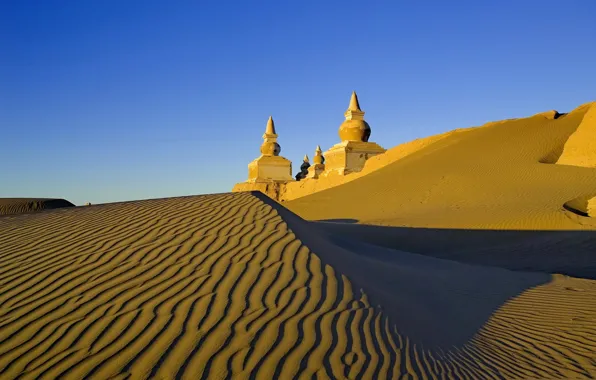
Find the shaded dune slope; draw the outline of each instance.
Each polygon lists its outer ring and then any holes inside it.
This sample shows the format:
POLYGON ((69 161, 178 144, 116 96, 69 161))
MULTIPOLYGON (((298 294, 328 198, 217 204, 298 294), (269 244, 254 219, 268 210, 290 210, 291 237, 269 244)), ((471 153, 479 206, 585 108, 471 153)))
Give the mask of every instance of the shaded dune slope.
POLYGON ((128 202, 0 218, 0 377, 5 378, 111 378, 130 376, 134 378, 309 378, 396 378, 401 376, 466 378, 595 377, 596 287, 592 281, 468 265, 370 245, 317 228, 260 194, 239 193, 128 202))
MULTIPOLYGON (((316 228, 337 235, 351 236, 373 245, 416 253, 439 258, 480 265, 500 267, 513 270, 532 271, 563 274, 576 277, 596 279, 596 231, 584 229, 574 231, 570 230, 550 231, 435 228, 398 227, 358 224, 352 223, 316 222, 316 228)), ((575 216, 567 212, 569 218, 577 218, 575 222, 585 227, 596 226, 596 221, 592 218, 575 216)))
POLYGON ((0 198, 0 216, 5 215, 9 215, 29 213, 50 209, 69 207, 74 207, 73 204, 63 199, 27 198, 0 198))

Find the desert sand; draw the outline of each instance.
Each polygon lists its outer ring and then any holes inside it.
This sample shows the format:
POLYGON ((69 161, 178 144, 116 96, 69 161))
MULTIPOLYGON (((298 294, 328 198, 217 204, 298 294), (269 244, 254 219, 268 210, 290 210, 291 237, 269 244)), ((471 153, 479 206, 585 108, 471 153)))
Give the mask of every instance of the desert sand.
POLYGON ((589 129, 592 118, 583 118, 593 106, 589 104, 565 115, 549 112, 525 118, 492 123, 409 145, 356 179, 298 199, 278 203, 258 192, 207 195, 106 204, 0 217, 0 378, 189 378, 331 378, 346 379, 420 378, 589 378, 596 377, 596 224, 591 217, 564 204, 596 195, 596 168, 587 166, 580 140, 569 137, 589 129), (571 157, 561 162, 568 140, 571 157))
MULTIPOLYGON (((582 167, 581 157, 577 157, 577 166, 568 161, 563 164, 557 163, 570 136, 590 126, 596 130, 596 118, 588 118, 582 129, 578 128, 588 110, 596 111, 596 102, 579 107, 568 114, 554 118, 552 113, 542 113, 531 117, 490 123, 483 126, 464 130, 441 139, 376 170, 365 176, 336 187, 284 203, 286 207, 308 220, 352 219, 362 224, 434 228, 536 230, 581 230, 594 228, 579 224, 564 212, 563 204, 578 197, 596 195, 596 167, 582 167)), ((584 139, 584 145, 592 144, 592 140, 584 139)))

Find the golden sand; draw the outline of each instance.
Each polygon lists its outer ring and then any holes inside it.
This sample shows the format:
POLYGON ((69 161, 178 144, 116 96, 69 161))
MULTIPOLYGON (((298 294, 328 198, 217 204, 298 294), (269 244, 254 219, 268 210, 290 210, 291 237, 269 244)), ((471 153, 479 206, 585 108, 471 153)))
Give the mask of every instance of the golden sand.
POLYGON ((592 281, 468 265, 368 245, 324 232, 255 192, 132 202, 48 211, 43 213, 0 219, 0 311, 0 374, 2 378, 107 378, 130 375, 134 378, 250 378, 292 377, 349 378, 392 378, 401 375, 463 377, 534 376, 541 377, 594 375, 596 288, 592 281))
POLYGON ((596 376, 596 289, 594 255, 596 222, 563 205, 596 192, 596 169, 556 163, 589 107, 583 107, 567 115, 543 114, 488 125, 410 145, 412 149, 355 180, 281 205, 258 193, 237 193, 160 199, 50 210, 40 213, 0 217, 0 379, 68 378, 250 379, 299 378, 377 379, 392 378, 591 378, 596 376))
POLYGON ((409 142, 404 143, 388 150, 384 153, 370 158, 366 161, 363 169, 359 172, 355 172, 348 175, 341 175, 336 172, 327 172, 318 179, 307 178, 296 182, 292 182, 285 184, 282 191, 277 193, 274 192, 270 195, 275 196, 283 202, 293 200, 320 191, 341 185, 362 177, 385 166, 416 152, 440 140, 449 136, 467 131, 468 129, 458 129, 444 133, 414 140, 409 142))
POLYGON ((596 189, 596 168, 556 164, 568 139, 578 128, 588 110, 596 107, 590 104, 555 119, 539 114, 532 117, 493 123, 448 136, 424 148, 395 161, 365 176, 336 187, 284 203, 286 207, 308 220, 353 219, 360 223, 393 226, 449 228, 532 230, 582 230, 586 228, 567 217, 563 206, 567 202, 584 195, 594 194, 596 189))

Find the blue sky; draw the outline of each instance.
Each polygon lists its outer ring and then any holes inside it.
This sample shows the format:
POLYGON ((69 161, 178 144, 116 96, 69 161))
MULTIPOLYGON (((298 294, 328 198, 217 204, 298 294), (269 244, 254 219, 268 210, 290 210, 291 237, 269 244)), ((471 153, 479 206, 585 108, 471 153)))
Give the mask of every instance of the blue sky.
POLYGON ((388 148, 413 139, 493 120, 524 116, 551 109, 565 112, 596 98, 596 0, 552 1, 548 0, 454 1, 124 1, 52 1, 5 0, 0 2, 0 197, 63 197, 79 205, 89 200, 94 203, 229 191, 235 183, 246 180, 248 162, 257 157, 268 115, 274 115, 283 155, 293 161, 295 173, 305 152, 311 156, 317 143, 325 150, 338 141, 337 130, 354 89, 373 131, 370 139, 388 148))

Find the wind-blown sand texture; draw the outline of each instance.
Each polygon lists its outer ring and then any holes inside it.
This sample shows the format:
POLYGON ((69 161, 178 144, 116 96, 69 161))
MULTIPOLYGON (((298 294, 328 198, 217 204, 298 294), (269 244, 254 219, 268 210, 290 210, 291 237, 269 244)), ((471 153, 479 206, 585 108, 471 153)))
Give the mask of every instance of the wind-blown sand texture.
POLYGON ((555 164, 590 106, 585 106, 565 115, 549 112, 526 118, 493 123, 440 138, 354 181, 286 203, 288 209, 257 192, 170 198, 51 210, 33 214, 0 217, 0 378, 112 378, 259 379, 292 378, 382 379, 387 378, 596 378, 596 221, 571 208, 595 195, 596 169, 555 164))
POLYGON ((593 281, 468 265, 374 246, 320 230, 259 193, 235 193, 129 202, 50 211, 0 219, 0 378, 166 378, 312 378, 396 378, 402 376, 467 378, 596 376, 596 286, 593 281))
POLYGON ((67 207, 73 207, 73 204, 63 199, 29 198, 0 198, 0 215, 10 215, 28 213, 36 212, 48 209, 51 209, 67 207))

